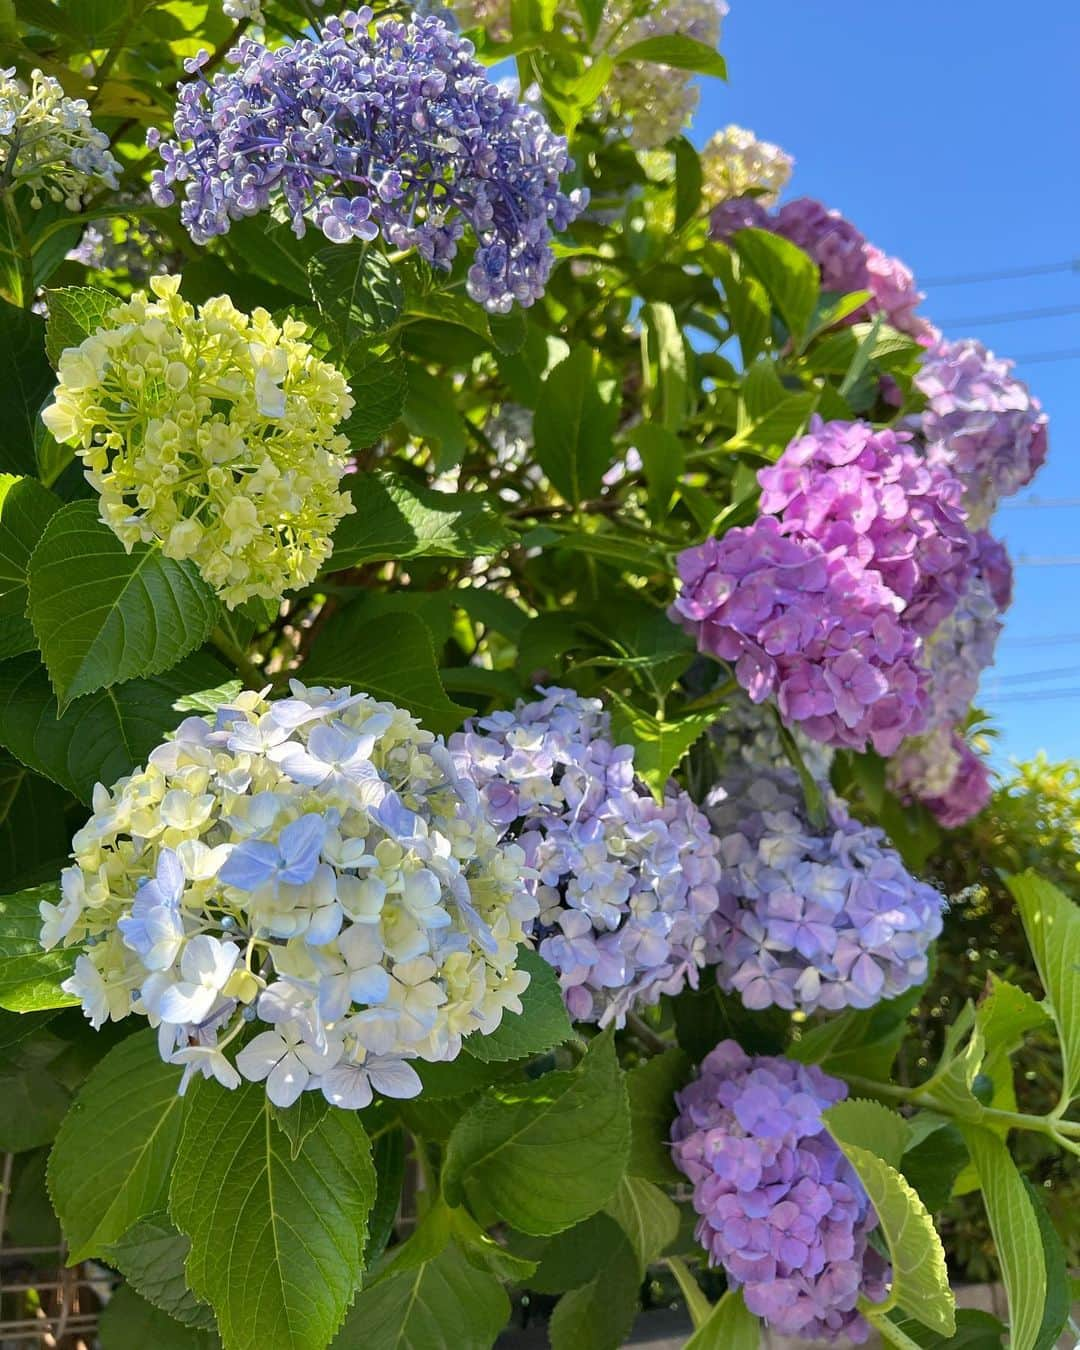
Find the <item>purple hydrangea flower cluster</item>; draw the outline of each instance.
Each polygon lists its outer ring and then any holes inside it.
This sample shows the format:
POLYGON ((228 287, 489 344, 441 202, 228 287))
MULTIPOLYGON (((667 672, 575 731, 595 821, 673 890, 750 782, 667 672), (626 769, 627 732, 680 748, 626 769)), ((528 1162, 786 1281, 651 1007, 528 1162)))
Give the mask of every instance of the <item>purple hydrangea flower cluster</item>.
POLYGON ((943 898, 933 888, 912 878, 880 829, 864 825, 850 817, 845 804, 823 784, 829 823, 820 830, 809 821, 799 779, 789 764, 753 762, 732 763, 706 807, 720 845, 721 877, 719 906, 707 925, 708 959, 717 965, 717 981, 724 990, 738 992, 749 1009, 777 1006, 790 1010, 868 1008, 883 999, 895 997, 926 979, 928 944, 941 933, 943 898))
POLYGON ((925 444, 929 462, 944 465, 963 482, 968 513, 975 525, 985 525, 999 500, 1029 483, 1045 460, 1048 446, 1048 418, 1026 385, 1012 374, 1013 362, 997 358, 978 341, 971 339, 955 342, 940 342, 927 353, 916 383, 928 400, 925 410, 910 421, 925 444))
POLYGON ((608 717, 598 700, 582 698, 569 689, 540 689, 541 698, 474 721, 449 741, 457 770, 477 783, 487 818, 523 849, 541 911, 531 933, 541 954, 558 972, 568 1009, 576 1019, 621 1025, 635 1002, 655 1003, 662 993, 678 993, 687 983, 694 987, 705 960, 704 926, 718 903, 718 846, 705 816, 684 792, 670 790, 659 804, 635 778, 631 747, 611 744, 608 717))
POLYGON ((799 198, 770 213, 756 199, 744 198, 721 203, 711 214, 710 236, 725 242, 739 229, 752 228, 770 231, 790 240, 815 260, 821 271, 821 284, 826 291, 844 294, 867 289, 872 298, 844 321, 851 324, 880 312, 893 327, 929 344, 940 336, 934 327, 915 313, 924 296, 918 291, 911 271, 898 259, 891 257, 867 241, 860 230, 838 212, 811 198, 799 198))
POLYGON ((921 635, 929 633, 951 613, 971 573, 976 544, 960 505, 961 485, 945 468, 931 468, 911 444, 911 435, 886 429, 878 431, 866 422, 823 421, 815 417, 808 434, 792 442, 775 465, 759 472, 762 512, 780 517, 785 534, 816 540, 828 552, 843 551, 880 576, 885 585, 903 601, 904 622, 921 635))
POLYGON ((965 740, 960 732, 946 723, 933 728, 929 733, 906 741, 888 767, 889 788, 906 801, 919 800, 945 829, 955 829, 983 811, 992 796, 992 786, 986 764, 965 740))
POLYGON ((694 1208, 701 1217, 695 1233, 713 1265, 723 1266, 733 1286, 742 1288, 747 1307, 780 1334, 808 1339, 867 1341, 870 1327, 856 1307, 860 1296, 875 1304, 885 1300, 891 1272, 888 1263, 867 1241, 878 1219, 856 1173, 826 1129, 821 1113, 847 1096, 847 1086, 814 1066, 804 1066, 781 1057, 747 1056, 732 1039, 720 1043, 702 1062, 700 1077, 676 1096, 679 1112, 672 1129, 674 1162, 694 1185, 694 1208))
MULTIPOLYGON (((434 267, 448 268, 467 223, 476 234, 477 250, 467 278, 470 296, 491 312, 506 313, 515 302, 527 307, 542 295, 553 263, 551 233, 566 228, 587 203, 586 192, 562 193, 559 175, 572 167, 564 138, 553 134, 539 111, 518 103, 511 92, 491 82, 469 43, 432 15, 405 24, 388 18, 369 31, 373 12, 367 7, 327 21, 319 34, 273 50, 244 37, 228 57, 235 69, 191 82, 180 90, 174 120, 176 140, 164 141, 152 131, 148 143, 159 146, 164 168, 153 175, 152 194, 159 205, 172 204, 177 183, 185 189, 180 219, 198 244, 228 231, 232 221, 280 205, 300 236, 310 219, 333 243, 373 239, 380 233, 396 248, 414 248, 434 267)), ((205 54, 187 65, 198 71, 205 54)))
POLYGON ((882 755, 892 754, 904 738, 924 724, 926 672, 917 663, 917 638, 897 612, 900 603, 875 574, 841 554, 828 554, 816 540, 784 537, 780 521, 765 515, 748 527, 735 529, 683 552, 677 560, 682 586, 670 616, 695 635, 700 650, 734 663, 736 677, 756 703, 775 695, 784 721, 799 725, 808 736, 826 745, 864 749, 868 741, 882 755))

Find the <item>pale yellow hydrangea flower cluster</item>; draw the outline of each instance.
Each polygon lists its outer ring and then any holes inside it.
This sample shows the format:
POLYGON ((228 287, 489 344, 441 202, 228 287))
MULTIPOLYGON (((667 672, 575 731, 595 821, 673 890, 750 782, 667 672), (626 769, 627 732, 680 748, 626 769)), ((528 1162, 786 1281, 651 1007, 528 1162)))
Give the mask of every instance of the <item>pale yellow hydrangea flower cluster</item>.
POLYGON ((795 160, 776 145, 758 140, 753 132, 735 125, 730 125, 722 131, 714 134, 703 149, 700 156, 703 175, 703 198, 710 206, 754 192, 763 205, 773 205, 790 180, 795 160))
POLYGON ((250 598, 279 599, 284 591, 312 582, 331 553, 333 528, 354 507, 337 488, 346 466, 348 439, 334 431, 354 407, 348 384, 338 369, 314 356, 304 323, 290 318, 278 325, 263 308, 245 315, 224 295, 195 308, 180 297, 178 275, 150 278, 151 296, 142 291, 110 311, 103 327, 61 355, 54 401, 41 416, 58 442, 75 445, 86 466, 88 482, 101 494, 101 517, 129 550, 138 542, 159 541, 167 557, 192 560, 230 608, 250 598))
POLYGON ((83 947, 65 990, 78 998, 94 1027, 136 1013, 158 1026, 161 1057, 235 1088, 243 1078, 266 1082, 269 1097, 281 1107, 316 1089, 332 1104, 357 1110, 378 1093, 407 1098, 421 1089, 412 1061, 449 1061, 460 1053, 464 1036, 493 1032, 507 1010, 518 1012, 530 976, 516 967, 518 948, 539 906, 525 889, 525 854, 515 842, 501 842, 474 784, 460 774, 444 743, 398 707, 346 689, 309 688, 293 681, 290 696, 273 700, 247 690, 208 717, 189 717, 141 768, 109 789, 95 788, 92 816, 73 839, 73 865, 64 870, 58 903, 41 903, 42 944, 83 947), (259 1034, 240 1045, 249 1022, 259 1034))

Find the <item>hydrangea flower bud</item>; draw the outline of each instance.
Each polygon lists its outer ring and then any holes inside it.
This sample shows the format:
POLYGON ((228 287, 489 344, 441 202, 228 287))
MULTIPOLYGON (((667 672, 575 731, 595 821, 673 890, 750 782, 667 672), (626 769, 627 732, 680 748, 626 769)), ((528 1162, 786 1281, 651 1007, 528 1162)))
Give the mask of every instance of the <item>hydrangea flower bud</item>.
POLYGON ((488 817, 519 843, 534 877, 528 885, 540 908, 531 932, 541 954, 558 971, 567 1006, 574 1018, 621 1025, 635 1003, 655 1003, 663 993, 677 993, 688 983, 695 987, 704 958, 703 925, 717 905, 717 845, 707 821, 685 792, 669 790, 659 804, 635 778, 631 747, 611 744, 609 719, 599 700, 581 698, 569 689, 541 689, 542 698, 472 722, 449 741, 458 771, 476 781, 488 817))
POLYGON ((517 102, 511 91, 491 82, 469 43, 435 16, 416 16, 408 24, 387 17, 369 31, 373 12, 367 7, 327 20, 315 38, 303 38, 272 51, 246 36, 229 55, 235 70, 198 78, 181 89, 174 118, 175 140, 162 142, 154 131, 148 141, 159 148, 164 166, 151 179, 154 201, 167 206, 183 184, 182 222, 198 244, 228 231, 232 221, 272 208, 285 211, 299 237, 312 221, 334 244, 383 236, 394 248, 414 248, 436 268, 449 269, 467 224, 478 242, 468 280, 469 295, 491 312, 507 313, 515 302, 527 307, 542 295, 553 264, 551 232, 564 230, 587 204, 587 192, 560 190, 560 175, 573 168, 564 138, 553 134, 539 111, 517 102))
POLYGON ((927 407, 908 422, 924 443, 929 462, 945 466, 964 485, 964 503, 974 527, 984 527, 1000 500, 1030 483, 1047 456, 1048 418, 1026 384, 1012 375, 1013 362, 997 358, 979 342, 971 339, 957 342, 940 342, 928 351, 914 383, 927 396, 927 407))
POLYGON ((694 1185, 693 1205, 700 1218, 696 1233, 712 1264, 723 1267, 733 1287, 741 1288, 748 1308, 778 1334, 808 1339, 867 1341, 870 1327, 856 1306, 860 1297, 877 1304, 886 1300, 890 1266, 867 1241, 878 1220, 863 1185, 822 1122, 822 1112, 847 1096, 847 1086, 814 1066, 803 1066, 782 1057, 747 1056, 733 1040, 722 1041, 701 1063, 700 1077, 676 1096, 679 1112, 672 1129, 674 1162, 694 1185))
POLYGON ((722 786, 711 795, 706 809, 720 844, 720 903, 707 928, 709 962, 717 964, 717 982, 724 990, 738 992, 747 1008, 780 1007, 809 1013, 818 1009, 869 1008, 882 999, 895 997, 926 979, 928 946, 941 931, 944 900, 933 888, 912 878, 880 829, 856 822, 825 781, 821 783, 828 819, 823 829, 809 820, 797 772, 779 759, 755 761, 752 752, 726 766, 722 786))
POLYGON ((399 708, 344 689, 306 688, 294 680, 290 697, 274 700, 246 691, 209 718, 191 717, 130 776, 94 792, 93 815, 72 841, 74 864, 63 873, 60 903, 42 905, 42 945, 84 945, 65 990, 79 998, 94 1027, 137 1013, 158 1027, 162 1059, 222 1082, 265 1081, 271 1101, 287 1107, 306 1090, 319 1090, 335 1106, 362 1108, 374 1095, 412 1096, 421 1088, 410 1060, 453 1060, 465 1035, 494 1031, 506 1009, 517 1011, 529 976, 515 967, 517 949, 538 906, 521 881, 527 873, 522 847, 500 839, 473 784, 458 773, 445 745, 399 708), (262 1029, 240 1049, 237 1041, 250 1019, 262 1029))
POLYGON ((109 137, 92 124, 89 106, 84 100, 68 98, 58 80, 36 69, 31 72, 29 91, 15 76, 15 68, 0 69, 0 182, 9 186, 25 185, 30 190, 32 207, 39 208, 45 199, 63 203, 71 211, 80 211, 84 196, 100 184, 117 190, 120 165, 109 149, 109 137))
POLYGON ((347 463, 348 441, 334 430, 353 408, 349 388, 339 370, 313 356, 304 323, 289 318, 278 325, 264 309, 245 315, 224 295, 195 308, 180 298, 180 277, 151 277, 149 290, 115 306, 100 329, 61 355, 54 399, 41 418, 59 442, 74 444, 86 467, 88 481, 99 492, 101 517, 128 549, 138 542, 158 541, 167 557, 192 560, 230 608, 255 595, 277 601, 285 590, 312 581, 332 551, 331 534, 341 518, 355 508, 337 488, 347 463))
POLYGON ((754 199, 763 207, 773 205, 790 180, 794 164, 794 159, 774 144, 757 140, 753 132, 735 125, 730 125, 712 136, 700 153, 703 178, 702 190, 705 202, 717 204, 755 193, 754 199))

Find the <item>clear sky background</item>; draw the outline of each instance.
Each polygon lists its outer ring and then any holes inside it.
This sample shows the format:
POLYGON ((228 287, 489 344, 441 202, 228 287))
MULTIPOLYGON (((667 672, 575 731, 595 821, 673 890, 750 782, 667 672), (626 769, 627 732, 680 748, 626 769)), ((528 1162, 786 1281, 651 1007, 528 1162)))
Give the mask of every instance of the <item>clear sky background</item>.
POLYGON ((1049 461, 1033 484, 1000 510, 992 528, 1006 540, 1016 565, 1016 595, 993 669, 984 676, 980 697, 1002 731, 996 758, 1027 757, 1042 747, 1054 758, 1080 757, 1080 566, 1025 564, 1024 559, 1072 558, 1080 565, 1080 7, 1071 0, 1029 0, 1025 6, 990 0, 732 0, 722 42, 731 82, 705 81, 693 136, 699 143, 730 121, 747 127, 796 156, 790 195, 813 195, 848 216, 871 241, 908 262, 928 296, 922 310, 951 337, 977 336, 1001 356, 1010 356, 1051 417, 1049 461), (1075 257, 1078 270, 980 284, 933 285, 934 279, 1067 262, 1075 257), (1074 305, 1074 314, 1001 323, 967 320, 1074 305), (1072 360, 1026 361, 1024 356, 1076 352, 1072 360), (1076 505, 1017 505, 1033 498, 1076 505))

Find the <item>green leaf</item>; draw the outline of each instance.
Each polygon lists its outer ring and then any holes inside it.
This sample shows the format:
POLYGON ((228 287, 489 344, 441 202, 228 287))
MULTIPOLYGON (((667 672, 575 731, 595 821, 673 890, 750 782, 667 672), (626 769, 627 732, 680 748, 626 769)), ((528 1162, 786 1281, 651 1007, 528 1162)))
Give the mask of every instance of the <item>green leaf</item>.
POLYGON ((521 1013, 504 1012, 498 1028, 487 1036, 477 1033, 464 1039, 463 1048, 476 1059, 486 1062, 511 1061, 542 1053, 564 1042, 573 1033, 556 974, 550 965, 537 953, 524 946, 519 949, 517 966, 529 973, 530 983, 521 997, 523 1008, 521 1013))
POLYGON ((377 1182, 376 1196, 368 1221, 369 1233, 364 1255, 364 1266, 369 1267, 383 1254, 392 1236, 401 1200, 406 1164, 406 1147, 405 1134, 400 1126, 393 1126, 374 1139, 372 1156, 377 1182))
POLYGON ((903 1350, 992 1350, 1000 1350, 1005 1329, 997 1318, 990 1314, 975 1310, 958 1310, 956 1317, 956 1336, 943 1337, 927 1329, 914 1319, 905 1317, 895 1311, 887 1317, 870 1316, 871 1322, 880 1329, 886 1342, 903 1350))
POLYGON ((828 1109, 827 1120, 830 1131, 847 1143, 856 1145, 874 1153, 894 1169, 898 1169, 909 1140, 909 1129, 904 1119, 895 1112, 875 1101, 860 1099, 846 1099, 828 1109))
POLYGON ((45 353, 45 323, 39 316, 0 301, 0 368, 5 373, 0 389, 0 426, 3 430, 0 446, 0 471, 18 474, 36 473, 35 431, 39 409, 53 387, 54 375, 45 353))
POLYGON ((933 1214, 944 1208, 952 1194, 954 1183, 968 1162, 968 1152, 962 1136, 956 1126, 941 1120, 939 1127, 908 1149, 903 1156, 899 1169, 914 1188, 929 1212, 933 1214))
POLYGON ((961 1129, 980 1179, 985 1207, 1009 1302, 1011 1350, 1034 1350, 1039 1340, 1047 1294, 1047 1273, 1039 1220, 1023 1180, 1004 1143, 997 1135, 977 1125, 960 1124, 961 1129))
POLYGON ((527 325, 524 313, 519 308, 515 308, 505 315, 488 314, 488 326, 492 342, 497 351, 505 355, 513 355, 520 351, 526 342, 527 334, 527 325))
POLYGON ((370 562, 421 557, 468 557, 496 554, 506 547, 513 538, 486 497, 476 493, 460 494, 438 492, 389 475, 361 473, 350 476, 344 481, 356 507, 355 514, 345 517, 335 533, 333 555, 327 570, 336 571, 370 562))
POLYGON ((747 1309, 741 1291, 729 1291, 717 1303, 706 1320, 686 1343, 684 1350, 758 1350, 761 1340, 762 1329, 759 1320, 747 1309))
POLYGON ((682 443, 673 432, 655 423, 643 422, 631 430, 627 439, 640 453, 648 490, 650 513, 653 520, 661 522, 668 517, 674 495, 685 466, 685 453, 682 443))
POLYGON ((214 1329, 201 1329, 183 1325, 142 1297, 126 1285, 115 1292, 101 1314, 99 1332, 101 1350, 162 1350, 220 1350, 221 1343, 214 1329))
POLYGON ((656 362, 657 379, 654 403, 654 413, 659 424, 673 433, 680 428, 687 414, 689 395, 689 362, 686 342, 673 309, 668 303, 655 302, 643 306, 643 321, 648 338, 651 358, 656 362))
POLYGON ((593 1278, 563 1295, 551 1316, 548 1328, 551 1350, 616 1350, 626 1344, 637 1310, 641 1276, 637 1257, 627 1236, 617 1229, 601 1250, 599 1268, 593 1278))
POLYGON ((323 1350, 337 1330, 360 1282, 368 1216, 377 1193, 369 1141, 356 1113, 330 1110, 304 1139, 298 1157, 292 1159, 287 1137, 275 1125, 263 1085, 246 1083, 232 1093, 204 1080, 194 1088, 172 1176, 169 1205, 173 1220, 192 1240, 186 1269, 190 1289, 214 1308, 225 1350, 257 1350, 278 1345, 295 1350, 323 1350))
POLYGON ((553 1072, 525 1084, 491 1088, 460 1120, 451 1134, 445 1158, 442 1186, 451 1204, 460 1202, 467 1186, 477 1186, 498 1214, 521 1231, 541 1236, 557 1233, 600 1209, 613 1194, 625 1170, 630 1144, 630 1117, 625 1085, 609 1032, 596 1037, 580 1065, 574 1070, 553 1072))
POLYGON ((614 450, 612 437, 618 414, 619 397, 616 382, 601 371, 597 354, 586 344, 578 344, 549 372, 542 385, 533 428, 535 457, 559 493, 573 506, 598 494, 604 474, 611 464, 614 450))
POLYGON ((70 837, 65 815, 70 802, 69 796, 53 783, 35 774, 0 752, 0 892, 17 887, 41 875, 44 866, 55 873, 55 863, 69 852, 70 837))
POLYGON ((359 450, 373 445, 402 415, 409 388, 409 368, 398 350, 392 347, 380 346, 358 357, 355 351, 349 356, 349 381, 355 403, 353 411, 339 429, 354 449, 359 450))
POLYGON ((121 298, 103 289, 95 287, 64 287, 46 291, 47 314, 45 344, 47 356, 54 367, 58 366, 61 353, 66 349, 79 346, 83 340, 103 325, 110 311, 123 302, 121 298))
POLYGON ((1007 883, 1020 909, 1028 942, 1036 963, 1049 1007, 1057 1028, 1063 1056, 1064 1099, 1068 1100, 1080 1093, 1080 913, 1075 903, 1050 883, 1030 871, 1007 878, 1007 883))
POLYGON ((819 294, 819 270, 817 264, 795 245, 778 235, 755 229, 737 231, 732 241, 732 247, 764 286, 792 335, 799 340, 804 337, 814 316, 819 294))
POLYGON ((46 953, 40 946, 41 921, 38 907, 42 901, 59 903, 59 886, 55 883, 47 883, 0 899, 0 1008, 19 1013, 70 1006, 79 1000, 60 991, 60 985, 73 971, 76 955, 74 949, 55 949, 46 953))
POLYGON ((646 712, 613 691, 608 691, 612 717, 612 739, 619 744, 631 744, 634 748, 634 769, 659 799, 662 795, 669 778, 690 748, 713 723, 719 714, 717 709, 687 715, 677 720, 662 720, 646 712))
POLYGON ((331 1106, 319 1092, 304 1092, 297 1101, 287 1108, 273 1107, 272 1112, 275 1124, 289 1138, 291 1157, 295 1160, 299 1155, 308 1136, 318 1125, 331 1106))
POLYGON ((13 1072, 0 1074, 0 1151, 16 1153, 38 1148, 52 1141, 69 1106, 69 1094, 45 1068, 34 1065, 20 1068, 13 1072))
POLYGON ((536 1268, 526 1281, 531 1291, 547 1294, 559 1294, 582 1286, 594 1278, 602 1265, 604 1252, 621 1240, 628 1241, 616 1222, 602 1210, 550 1239, 539 1239, 513 1233, 515 1249, 537 1258, 536 1268))
POLYGON ((930 1216, 916 1193, 900 1174, 869 1150, 847 1142, 833 1125, 832 1114, 834 1107, 822 1113, 826 1124, 861 1180, 877 1213, 881 1231, 887 1244, 892 1266, 892 1285, 890 1305, 897 1305, 932 1329, 951 1336, 955 1330, 954 1300, 949 1284, 944 1251, 930 1216))
POLYGON ((884 1000, 870 1010, 849 1010, 802 1031, 801 1037, 789 1047, 787 1054, 803 1063, 816 1063, 835 1076, 857 1075, 885 1081, 889 1078, 892 1065, 907 1029, 907 1018, 922 996, 921 985, 896 999, 884 1000))
POLYGON ((30 557, 53 514, 61 508, 62 501, 33 478, 0 473, 0 620, 23 619, 26 607, 26 576, 30 557))
POLYGON ((170 669, 207 639, 215 621, 219 604, 193 564, 166 558, 158 548, 138 544, 129 554, 111 530, 100 521, 96 502, 77 500, 53 514, 30 560, 28 579, 30 617, 62 711, 75 699, 103 688, 170 669))
POLYGON ((360 340, 384 334, 395 326, 401 315, 404 302, 404 291, 400 278, 386 256, 367 244, 355 241, 319 250, 306 264, 312 295, 321 312, 334 329, 345 353, 360 340))
POLYGON ((673 1048, 651 1058, 627 1073, 626 1078, 630 1109, 632 1136, 627 1171, 630 1176, 643 1178, 662 1185, 684 1179, 672 1161, 670 1143, 670 1127, 676 1113, 675 1093, 686 1081, 689 1075, 689 1059, 681 1049, 673 1048))
POLYGON ((669 1256, 665 1260, 675 1278, 683 1297, 695 1329, 701 1327, 708 1318, 712 1310, 710 1303, 682 1258, 675 1256, 669 1256))
POLYGON ((706 255, 711 271, 717 276, 723 287, 725 300, 739 343, 744 366, 749 367, 766 345, 771 333, 771 307, 768 293, 757 277, 738 255, 729 248, 718 245, 707 246, 706 255))
POLYGON ((160 1060, 156 1032, 147 1028, 127 1038, 109 1052, 91 1072, 61 1126, 49 1160, 47 1185, 69 1246, 69 1265, 99 1254, 143 1218, 163 1208, 168 1190, 170 1168, 177 1146, 184 1114, 184 1099, 177 1094, 182 1070, 160 1060))
POLYGON ((165 1210, 146 1215, 114 1242, 102 1248, 102 1258, 121 1272, 128 1283, 141 1297, 172 1318, 188 1326, 213 1329, 214 1321, 210 1307, 196 1298, 187 1287, 185 1265, 190 1249, 190 1240, 176 1229, 165 1210))
POLYGON ((674 227, 677 232, 695 216, 701 203, 703 177, 700 159, 696 149, 686 136, 681 136, 674 142, 675 168, 675 212, 674 227))
POLYGON ((179 720, 173 708, 174 701, 185 693, 222 683, 227 673, 217 661, 198 652, 167 673, 152 678, 131 680, 119 687, 81 697, 61 714, 44 668, 35 656, 25 655, 0 663, 0 743, 25 765, 65 787, 82 800, 89 802, 95 782, 111 784, 137 766, 179 720))
POLYGON ((680 1225, 679 1209, 662 1189, 648 1181, 638 1177, 624 1176, 614 1194, 605 1207, 605 1212, 615 1219, 630 1242, 636 1256, 641 1278, 649 1266, 676 1240, 680 1225))
POLYGON ((450 1221, 454 1238, 469 1262, 478 1269, 496 1275, 501 1279, 518 1283, 528 1280, 534 1273, 537 1267, 537 1261, 516 1255, 482 1229, 466 1210, 458 1208, 450 1211, 450 1221))
POLYGON ((407 612, 394 612, 362 622, 350 622, 350 611, 356 604, 341 612, 314 642, 303 672, 305 680, 348 685, 411 711, 430 731, 445 735, 459 727, 468 710, 450 701, 441 684, 430 632, 421 619, 407 612))
POLYGON ((678 33, 650 37, 634 43, 613 54, 613 59, 618 65, 633 62, 646 62, 660 64, 726 80, 727 76, 726 64, 722 56, 712 46, 678 33))
POLYGON ((468 445, 465 422, 458 408, 452 383, 435 376, 415 362, 409 370, 409 384, 401 419, 416 438, 430 445, 435 472, 445 472, 460 463, 468 445))
POLYGON ((1042 1245, 1047 1281, 1047 1292, 1041 1324, 1035 1341, 1034 1350, 1053 1350, 1069 1319, 1071 1307, 1068 1259, 1063 1243, 1052 1223, 1040 1191, 1025 1177, 1024 1186, 1038 1222, 1042 1245))
POLYGON ((435 1211, 408 1242, 395 1249, 390 1263, 357 1298, 339 1336, 333 1342, 334 1350, 441 1350, 489 1350, 510 1316, 510 1304, 498 1279, 470 1263, 450 1237, 450 1223, 444 1209, 435 1211))

